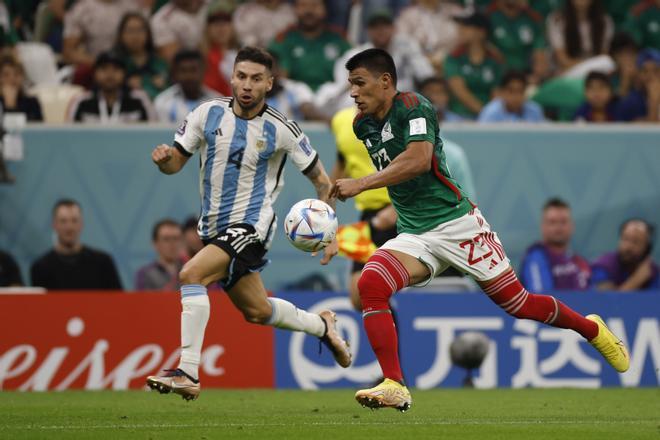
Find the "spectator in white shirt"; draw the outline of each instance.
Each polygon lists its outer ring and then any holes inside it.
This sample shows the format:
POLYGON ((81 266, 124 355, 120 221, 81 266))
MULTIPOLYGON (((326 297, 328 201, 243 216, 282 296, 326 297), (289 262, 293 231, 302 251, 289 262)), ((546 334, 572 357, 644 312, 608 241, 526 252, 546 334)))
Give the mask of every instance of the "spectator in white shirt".
POLYGON ((297 18, 292 5, 285 1, 279 0, 254 0, 246 2, 237 8, 233 15, 234 26, 241 44, 245 46, 259 46, 264 47, 280 33, 297 22, 297 18))
POLYGON ((200 49, 206 24, 207 6, 205 0, 171 0, 158 10, 151 19, 151 24, 154 43, 160 57, 170 63, 176 53, 183 49, 192 50, 200 49))
POLYGON ((411 91, 416 89, 415 85, 434 75, 434 69, 423 53, 416 41, 396 30, 391 13, 387 10, 378 10, 370 17, 367 24, 367 33, 369 42, 348 51, 334 63, 334 82, 324 84, 317 92, 315 101, 316 107, 331 116, 340 110, 354 104, 348 92, 348 73, 345 67, 347 60, 357 53, 374 47, 386 50, 391 54, 397 67, 397 89, 411 91))

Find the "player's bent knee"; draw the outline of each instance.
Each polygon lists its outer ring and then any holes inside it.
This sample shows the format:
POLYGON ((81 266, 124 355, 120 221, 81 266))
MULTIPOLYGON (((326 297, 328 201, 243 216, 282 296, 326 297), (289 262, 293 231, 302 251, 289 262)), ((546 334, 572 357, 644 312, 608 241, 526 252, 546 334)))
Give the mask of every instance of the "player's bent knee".
POLYGON ((203 274, 192 264, 188 263, 179 271, 179 278, 180 284, 184 285, 189 284, 201 284, 203 280, 203 274))
POLYGON ((243 314, 244 319, 248 322, 256 324, 267 324, 271 317, 272 312, 273 311, 256 307, 248 307, 241 310, 243 314))

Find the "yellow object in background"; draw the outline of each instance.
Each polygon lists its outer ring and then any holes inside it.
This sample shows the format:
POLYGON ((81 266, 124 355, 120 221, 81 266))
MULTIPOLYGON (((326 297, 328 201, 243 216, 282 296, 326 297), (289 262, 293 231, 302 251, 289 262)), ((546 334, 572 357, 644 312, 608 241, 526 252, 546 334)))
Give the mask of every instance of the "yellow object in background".
POLYGON ((366 263, 371 255, 375 252, 377 248, 371 238, 370 228, 368 222, 364 221, 360 221, 352 224, 340 225, 338 229, 336 237, 339 248, 339 255, 361 263, 366 263))

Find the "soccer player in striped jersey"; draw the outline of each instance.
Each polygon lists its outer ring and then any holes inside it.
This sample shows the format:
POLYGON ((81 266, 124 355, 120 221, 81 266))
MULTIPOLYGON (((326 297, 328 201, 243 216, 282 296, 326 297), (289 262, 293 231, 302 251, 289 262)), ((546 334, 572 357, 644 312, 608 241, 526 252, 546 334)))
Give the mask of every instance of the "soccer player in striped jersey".
MULTIPOLYGON (((200 178, 201 212, 197 230, 205 246, 183 268, 179 274, 182 298, 181 333, 181 357, 177 370, 167 370, 165 375, 148 377, 146 384, 162 393, 175 392, 187 400, 196 399, 200 391, 198 368, 204 334, 209 315, 209 303, 206 286, 220 280, 232 301, 249 322, 302 332, 318 337, 328 347, 341 367, 350 366, 351 356, 348 347, 335 328, 335 314, 328 310, 314 315, 281 299, 268 297, 259 273, 268 262, 264 257, 275 231, 276 219, 272 206, 283 185, 281 178, 287 156, 308 177, 316 189, 319 199, 329 201, 330 180, 316 152, 296 123, 287 119, 265 103, 265 96, 273 84, 272 57, 261 49, 246 46, 237 53, 231 83, 234 96, 209 100, 191 112, 176 132, 173 146, 161 145, 152 150, 152 159, 162 173, 171 174, 179 172, 197 150, 201 157, 200 178)), ((321 264, 327 264, 338 251, 334 242, 325 248, 321 264)))
POLYGON ((551 296, 529 293, 518 281, 496 233, 492 231, 477 207, 471 202, 451 175, 447 166, 434 109, 430 102, 419 94, 396 91, 396 68, 390 55, 385 50, 369 49, 355 55, 345 64, 349 72, 350 92, 360 112, 353 122, 354 133, 364 144, 378 172, 356 179, 337 179, 330 194, 342 200, 372 189, 386 187, 398 217, 397 224, 399 235, 385 243, 369 260, 362 271, 358 285, 362 305, 364 326, 383 372, 385 380, 375 387, 358 391, 355 396, 360 404, 374 408, 391 407, 406 411, 413 401, 404 383, 398 357, 397 336, 389 307, 389 298, 397 291, 410 285, 423 285, 450 266, 470 275, 476 280, 491 300, 514 317, 539 321, 555 327, 572 329, 589 341, 618 372, 628 370, 629 358, 626 348, 597 315, 582 316, 551 296))

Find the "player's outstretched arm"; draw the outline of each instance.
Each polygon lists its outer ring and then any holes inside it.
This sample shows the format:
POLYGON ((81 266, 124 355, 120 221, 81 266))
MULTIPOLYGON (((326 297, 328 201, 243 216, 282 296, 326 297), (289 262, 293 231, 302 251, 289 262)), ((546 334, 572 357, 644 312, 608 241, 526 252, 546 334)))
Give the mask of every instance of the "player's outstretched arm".
POLYGON ((189 158, 185 156, 175 148, 165 144, 161 144, 153 150, 151 156, 152 160, 158 167, 161 172, 165 174, 174 174, 181 170, 189 158))
POLYGON ((432 163, 433 145, 427 141, 415 141, 408 143, 406 150, 400 154, 382 170, 370 175, 357 179, 338 179, 332 188, 330 196, 342 200, 352 197, 364 191, 398 184, 404 182, 429 171, 432 163))

